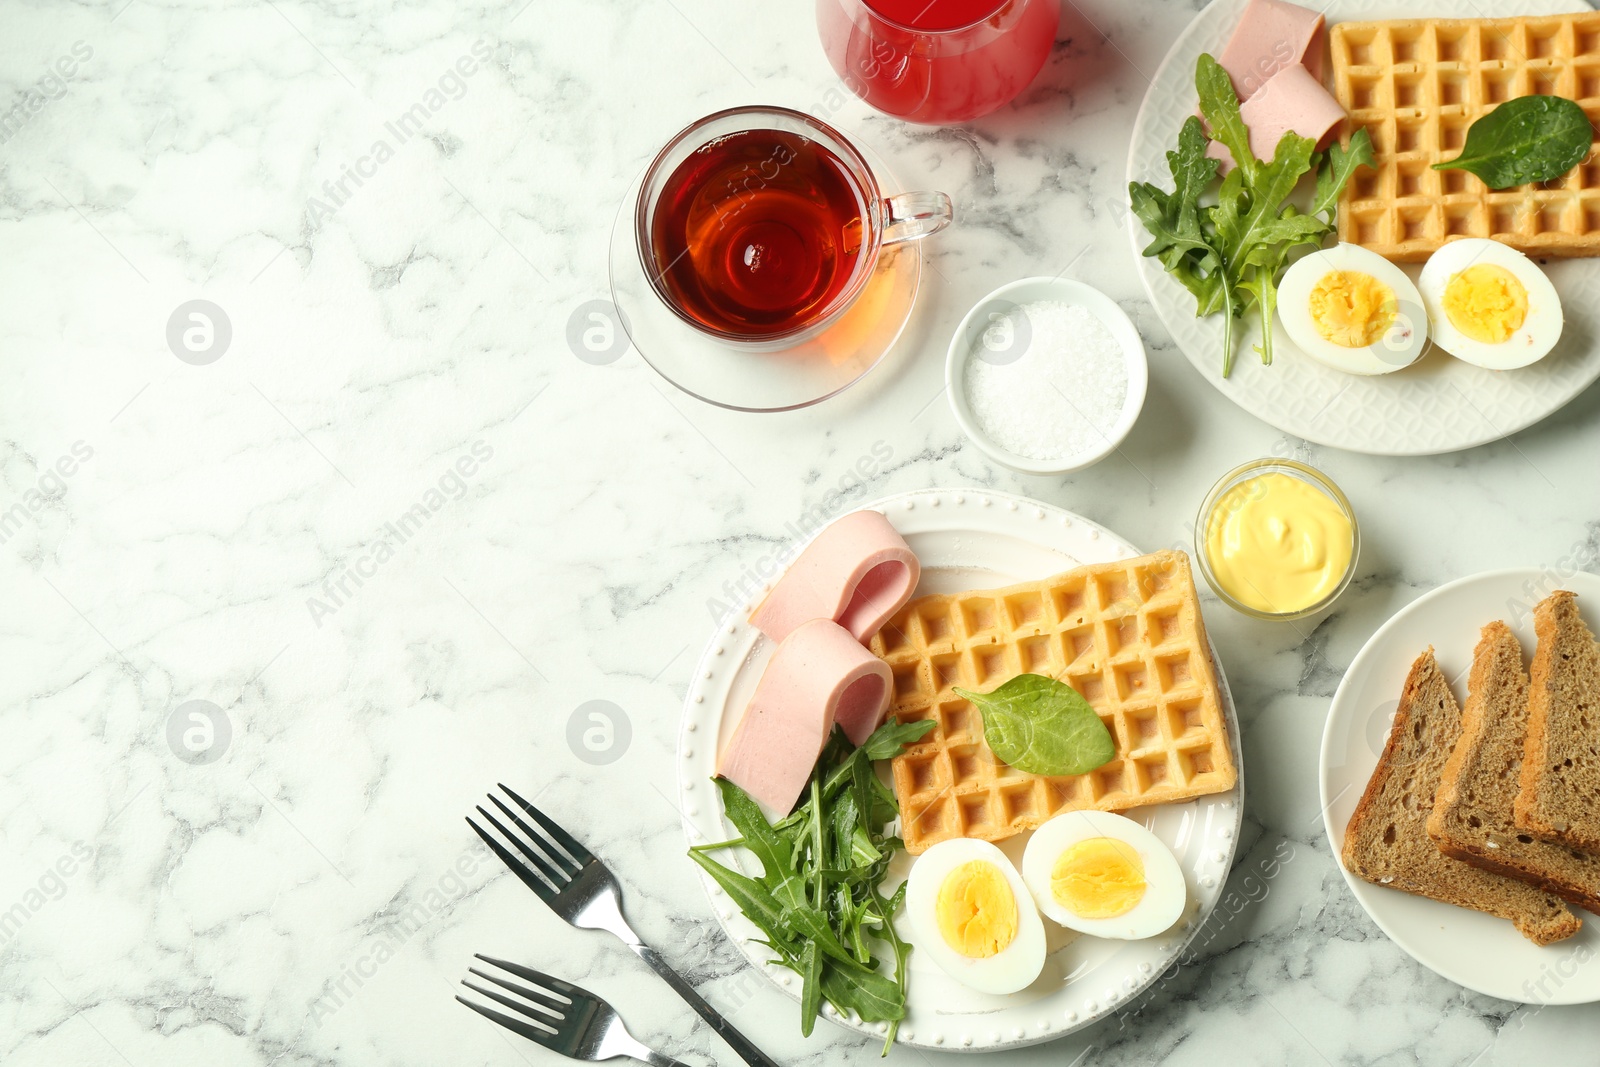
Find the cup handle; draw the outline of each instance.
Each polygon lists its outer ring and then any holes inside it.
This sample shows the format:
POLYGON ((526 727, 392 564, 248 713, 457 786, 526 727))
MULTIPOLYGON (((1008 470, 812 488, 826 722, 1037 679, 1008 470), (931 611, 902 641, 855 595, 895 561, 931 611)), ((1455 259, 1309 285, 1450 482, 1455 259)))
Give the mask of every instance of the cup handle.
POLYGON ((905 192, 883 200, 885 220, 882 242, 885 246, 922 239, 943 229, 953 220, 953 205, 949 196, 941 192, 905 192))

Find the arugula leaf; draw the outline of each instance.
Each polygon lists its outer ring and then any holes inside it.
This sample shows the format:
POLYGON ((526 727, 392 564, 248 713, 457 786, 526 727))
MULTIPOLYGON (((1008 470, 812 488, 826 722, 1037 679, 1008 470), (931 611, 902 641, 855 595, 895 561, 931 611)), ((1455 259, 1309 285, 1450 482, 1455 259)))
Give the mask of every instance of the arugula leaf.
POLYGON ((821 983, 825 998, 844 1014, 853 1011, 869 1022, 896 1022, 905 1018, 904 985, 876 972, 868 972, 868 978, 836 966, 825 965, 821 983))
POLYGON ((1501 190, 1525 184, 1551 181, 1568 173, 1588 156, 1596 134, 1584 111, 1575 101, 1558 96, 1530 95, 1506 101, 1474 122, 1469 129, 1461 153, 1454 160, 1433 164, 1435 170, 1466 169, 1481 179, 1490 189, 1501 190))
POLYGON ((1191 116, 1180 132, 1178 149, 1167 153, 1175 188, 1170 194, 1149 183, 1130 183, 1130 205, 1153 238, 1144 255, 1155 258, 1195 296, 1197 317, 1224 314, 1222 377, 1232 374, 1237 323, 1251 309, 1262 316, 1262 338, 1256 349, 1264 364, 1271 364, 1278 279, 1296 247, 1319 244, 1335 227, 1338 198, 1357 168, 1374 165, 1369 133, 1360 129, 1347 148, 1334 144, 1326 154, 1315 153, 1312 141, 1291 132, 1280 138, 1271 161, 1256 159, 1233 82, 1212 56, 1199 57, 1194 78, 1205 126, 1191 116), (1221 182, 1216 206, 1200 207, 1200 198, 1217 173, 1217 161, 1208 158, 1206 129, 1228 149, 1236 165, 1221 182), (1305 175, 1314 170, 1318 174, 1311 212, 1303 214, 1286 201, 1305 175))
MULTIPOLYGON (((907 962, 912 949, 911 945, 900 937, 893 924, 893 917, 903 906, 909 884, 903 881, 890 899, 885 902, 875 887, 870 890, 870 901, 875 908, 877 928, 889 942, 895 959, 895 980, 903 987, 905 983, 907 962)), ((895 1040, 899 1021, 894 1019, 889 1026, 883 1051, 884 1056, 895 1040)))
POLYGON ((873 864, 883 857, 883 852, 872 843, 870 835, 865 829, 858 826, 855 830, 850 840, 850 857, 856 866, 865 866, 873 864))
POLYGON ((1154 239, 1143 251, 1145 257, 1159 258, 1165 268, 1195 295, 1198 307, 1207 307, 1217 299, 1220 286, 1219 261, 1205 231, 1198 200, 1216 176, 1220 162, 1206 155, 1208 140, 1198 118, 1190 117, 1181 129, 1178 149, 1167 153, 1168 166, 1174 181, 1174 192, 1167 193, 1150 183, 1129 183, 1130 207, 1154 239))
POLYGON ((831 816, 833 825, 833 853, 830 861, 833 868, 837 870, 846 870, 853 866, 853 855, 854 837, 859 827, 859 812, 853 794, 845 794, 838 801, 832 810, 831 816))
POLYGON ((1246 254, 1244 272, 1238 283, 1250 296, 1259 310, 1262 327, 1262 341, 1255 348, 1264 366, 1273 363, 1273 328, 1278 302, 1278 281, 1292 251, 1301 245, 1318 245, 1336 225, 1339 197, 1358 167, 1374 165, 1374 153, 1369 133, 1363 126, 1352 138, 1348 149, 1335 141, 1325 155, 1313 153, 1308 166, 1318 173, 1311 214, 1301 216, 1291 204, 1280 212, 1275 241, 1259 243, 1246 254))
POLYGON ((1326 225, 1314 215, 1300 215, 1291 208, 1280 207, 1309 169, 1314 142, 1290 131, 1280 140, 1273 161, 1258 168, 1256 181, 1247 189, 1243 187, 1247 180, 1243 166, 1231 172, 1213 216, 1226 273, 1237 284, 1248 255, 1258 246, 1325 233, 1326 225))
POLYGON ((754 854, 763 866, 764 882, 772 896, 781 905, 788 908, 806 906, 805 884, 794 874, 792 845, 769 825, 756 802, 735 784, 725 779, 717 779, 728 819, 742 834, 745 848, 754 854))
POLYGON ((718 779, 726 816, 741 835, 733 840, 690 848, 690 854, 761 931, 777 962, 802 976, 801 1032, 809 1034, 822 1001, 869 1021, 889 1023, 885 1055, 905 1014, 906 959, 911 947, 899 937, 893 922, 905 888, 887 902, 877 889, 902 841, 882 831, 899 812, 893 796, 873 771, 873 760, 892 758, 907 744, 922 739, 935 724, 930 721, 885 724, 858 749, 836 728, 815 765, 804 803, 773 825, 768 823, 759 806, 735 784, 718 779), (762 877, 753 878, 715 862, 706 853, 725 847, 745 847, 762 863, 762 877), (883 973, 872 946, 885 943, 893 950, 894 975, 883 973))
POLYGON ((881 726, 870 735, 860 749, 866 760, 873 762, 891 758, 899 753, 904 746, 922 740, 936 724, 932 718, 903 723, 891 721, 881 726))
POLYGON ((803 979, 801 1002, 801 1030, 803 1036, 809 1037, 813 1030, 816 1017, 819 1011, 823 993, 822 986, 822 958, 815 943, 809 943, 802 950, 800 960, 800 968, 803 979))
POLYGON ((1196 85, 1200 109, 1213 139, 1220 142, 1229 150, 1246 186, 1254 188, 1258 183, 1261 164, 1256 158, 1250 144, 1249 130, 1242 117, 1242 109, 1230 76, 1215 58, 1203 52, 1196 62, 1196 85))
POLYGON ((1375 167, 1374 150, 1368 129, 1363 126, 1352 136, 1348 149, 1336 141, 1330 146, 1318 169, 1318 175, 1312 214, 1322 217, 1331 229, 1336 224, 1338 200, 1349 180, 1361 166, 1375 167))
POLYGON ((701 853, 690 851, 690 857, 710 875, 743 913, 764 933, 775 948, 791 939, 786 931, 782 908, 763 884, 741 873, 725 867, 701 853))
POLYGON ((1050 776, 1082 775, 1110 761, 1116 755, 1116 747, 1105 725, 1083 697, 1064 683, 1035 673, 1016 676, 986 696, 957 688, 952 691, 975 705, 983 715, 985 741, 998 758, 1010 766, 1029 773, 1050 776))
POLYGON ((811 779, 810 790, 811 823, 810 856, 815 866, 812 895, 814 902, 820 905, 825 897, 825 890, 822 872, 827 862, 827 854, 825 850, 826 822, 820 798, 820 785, 819 776, 814 773, 811 779))
POLYGON ((838 963, 860 968, 864 965, 855 957, 841 940, 839 934, 832 928, 822 910, 806 905, 788 911, 785 917, 790 928, 807 938, 809 944, 814 945, 823 953, 838 963))
MULTIPOLYGON (((1264 365, 1271 365, 1273 358, 1272 333, 1278 298, 1277 278, 1285 263, 1291 246, 1284 245, 1264 246, 1252 251, 1251 261, 1240 284, 1251 297, 1260 311, 1262 330, 1262 339, 1255 349, 1264 365)), ((1224 377, 1230 368, 1230 361, 1225 359, 1224 377)))

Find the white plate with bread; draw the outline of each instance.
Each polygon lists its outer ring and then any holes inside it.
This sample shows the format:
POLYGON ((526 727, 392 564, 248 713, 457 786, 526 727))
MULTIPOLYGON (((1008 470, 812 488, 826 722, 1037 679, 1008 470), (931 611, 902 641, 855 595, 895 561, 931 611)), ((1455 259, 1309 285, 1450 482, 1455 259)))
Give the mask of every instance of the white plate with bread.
POLYGON ((1352 662, 1334 698, 1322 741, 1320 783, 1325 825, 1346 878, 1362 906, 1385 933, 1421 963, 1465 988, 1513 1002, 1572 1005, 1600 1001, 1600 687, 1600 575, 1525 569, 1486 573, 1447 584, 1415 600, 1381 627, 1352 662))

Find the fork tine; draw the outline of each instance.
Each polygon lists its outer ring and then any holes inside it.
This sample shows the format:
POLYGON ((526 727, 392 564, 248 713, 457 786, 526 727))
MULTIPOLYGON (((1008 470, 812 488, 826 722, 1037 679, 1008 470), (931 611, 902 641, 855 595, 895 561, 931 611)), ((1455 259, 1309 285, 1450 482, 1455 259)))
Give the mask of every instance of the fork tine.
POLYGON ((505 1028, 545 1047, 553 1047, 553 1041, 557 1035, 553 1032, 511 1017, 457 995, 455 999, 462 1004, 505 1028))
POLYGON ((500 782, 499 787, 525 811, 581 866, 594 860, 593 855, 568 833, 504 784, 500 782))
POLYGON ((469 817, 465 820, 487 845, 492 849, 508 868, 547 904, 557 895, 557 890, 543 880, 469 817))
MULTIPOLYGON (((544 1010, 544 1015, 558 1021, 566 1017, 566 1013, 572 1006, 543 991, 526 987, 476 968, 469 967, 469 974, 482 978, 525 999, 544 1010)), ((531 1017, 542 1019, 544 1017, 532 1015, 532 1009, 524 1005, 520 1006, 506 1002, 531 1017)), ((499 997, 490 991, 477 989, 486 995, 499 997)), ((471 988, 477 988, 464 979, 462 983, 471 988)))
POLYGON ((528 981, 544 987, 562 997, 570 1003, 574 1003, 581 997, 586 995, 583 990, 569 983, 526 966, 476 953, 475 958, 516 975, 528 981))
MULTIPOLYGON (((554 1030, 561 1030, 565 1015, 554 1012, 541 1002, 535 1002, 536 1006, 474 983, 469 979, 462 979, 462 985, 471 990, 496 1001, 530 1019, 554 1030)), ((528 991, 475 969, 469 969, 469 973, 496 983, 519 995, 528 991)))
POLYGON ((567 870, 564 865, 553 860, 517 835, 508 830, 495 816, 480 805, 475 809, 524 855, 539 873, 549 880, 558 893, 573 877, 573 873, 567 870))
POLYGON ((537 844, 548 861, 568 878, 574 877, 582 868, 583 862, 570 857, 546 836, 523 821, 513 809, 496 796, 490 793, 489 799, 523 832, 527 839, 537 844))

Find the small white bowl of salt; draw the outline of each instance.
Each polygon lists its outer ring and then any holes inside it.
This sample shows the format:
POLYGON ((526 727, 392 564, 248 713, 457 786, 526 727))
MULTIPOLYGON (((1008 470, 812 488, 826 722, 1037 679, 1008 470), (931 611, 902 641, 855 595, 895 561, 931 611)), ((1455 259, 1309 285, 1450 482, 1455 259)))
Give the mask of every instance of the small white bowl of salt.
POLYGON ((1141 410, 1147 390, 1148 370, 1144 345, 1131 320, 1111 298, 1091 287, 1071 279, 1038 277, 1013 282, 994 291, 968 313, 954 335, 947 355, 946 383, 954 414, 963 431, 993 460, 1027 474, 1062 474, 1084 469, 1114 452, 1130 431, 1141 410))

